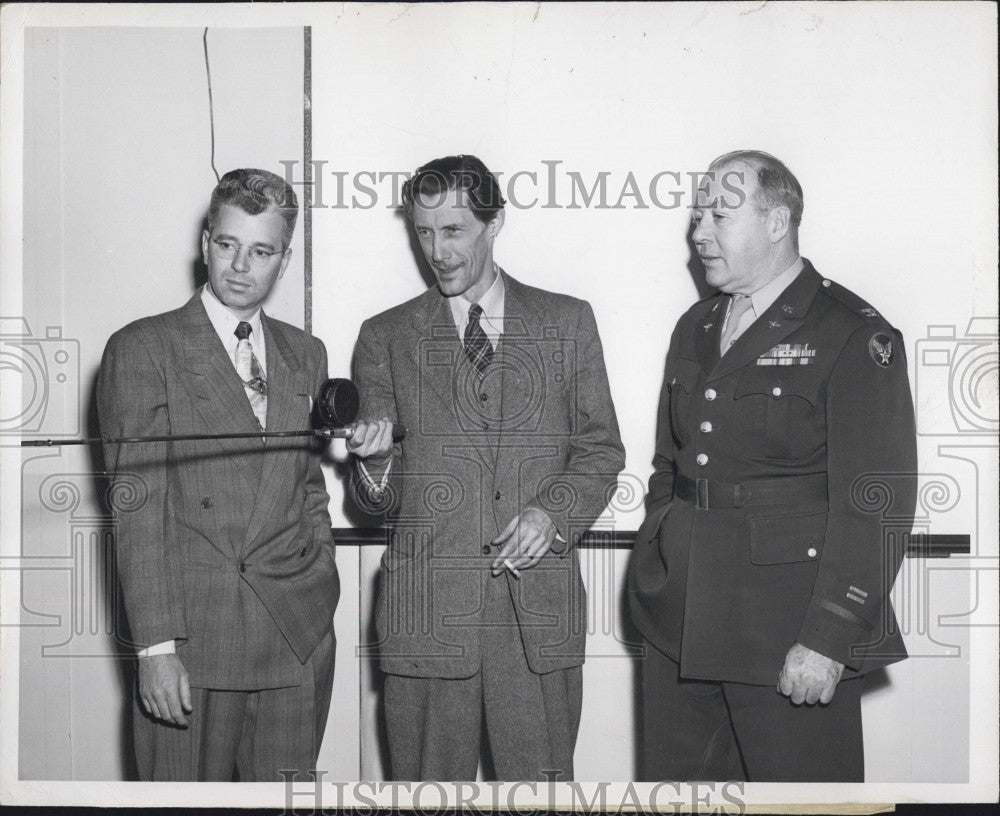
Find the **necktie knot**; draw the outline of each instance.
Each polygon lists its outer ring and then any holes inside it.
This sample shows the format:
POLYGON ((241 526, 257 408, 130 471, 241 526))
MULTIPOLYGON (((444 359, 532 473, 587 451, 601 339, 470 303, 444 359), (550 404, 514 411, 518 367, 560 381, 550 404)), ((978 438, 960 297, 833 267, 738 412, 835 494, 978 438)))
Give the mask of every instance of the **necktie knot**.
POLYGON ((247 340, 252 332, 252 327, 248 321, 240 321, 234 333, 238 340, 247 340))
POLYGON ((474 302, 469 309, 469 318, 470 322, 479 320, 483 314, 483 310, 480 304, 474 302))

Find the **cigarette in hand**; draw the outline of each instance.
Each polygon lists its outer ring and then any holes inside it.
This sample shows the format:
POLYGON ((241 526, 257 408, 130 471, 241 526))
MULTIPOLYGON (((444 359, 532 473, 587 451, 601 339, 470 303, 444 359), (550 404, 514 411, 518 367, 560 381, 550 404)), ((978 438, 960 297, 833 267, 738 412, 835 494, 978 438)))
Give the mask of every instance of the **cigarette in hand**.
POLYGON ((513 565, 509 559, 505 559, 503 563, 514 576, 515 578, 519 580, 520 573, 513 565))

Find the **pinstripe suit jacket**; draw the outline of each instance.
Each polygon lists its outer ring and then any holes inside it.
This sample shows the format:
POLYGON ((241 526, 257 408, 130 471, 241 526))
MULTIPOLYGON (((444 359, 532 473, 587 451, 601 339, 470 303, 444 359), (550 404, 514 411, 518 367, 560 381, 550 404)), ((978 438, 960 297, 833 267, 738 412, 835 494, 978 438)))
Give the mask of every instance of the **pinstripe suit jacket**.
MULTIPOLYGON (((139 648, 174 638, 193 686, 227 689, 255 689, 297 684, 301 666, 331 627, 340 590, 319 449, 310 438, 250 439, 105 445, 105 464, 113 479, 111 502, 117 518, 117 562, 132 639, 139 648)), ((180 309, 133 322, 110 337, 98 377, 98 407, 103 436, 252 432, 258 428, 243 386, 204 309, 199 293, 180 309)), ((324 344, 293 326, 262 315, 267 354, 268 403, 267 428, 275 430, 309 428, 312 399, 328 374, 324 344)))
POLYGON ((386 500, 374 498, 356 476, 351 485, 356 500, 371 513, 389 511, 392 537, 383 558, 376 614, 381 666, 388 673, 419 677, 459 678, 472 676, 481 666, 479 628, 495 623, 484 603, 486 581, 508 581, 529 666, 536 674, 583 664, 587 605, 575 544, 605 508, 625 462, 594 315, 587 302, 523 285, 506 275, 504 332, 487 376, 480 383, 465 356, 447 302, 436 287, 363 323, 355 353, 355 380, 361 396, 361 417, 388 417, 407 426, 407 438, 396 446, 386 500), (516 514, 530 505, 546 511, 566 541, 515 581, 505 572, 493 579, 489 567, 499 548, 489 543, 516 514))

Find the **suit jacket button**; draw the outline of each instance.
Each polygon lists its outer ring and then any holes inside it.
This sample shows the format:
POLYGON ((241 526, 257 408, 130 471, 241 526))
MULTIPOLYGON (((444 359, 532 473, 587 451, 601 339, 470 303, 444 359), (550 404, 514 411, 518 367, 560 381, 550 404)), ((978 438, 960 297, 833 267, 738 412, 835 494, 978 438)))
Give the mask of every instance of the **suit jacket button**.
POLYGON ((497 501, 501 500, 502 497, 502 493, 498 490, 495 494, 495 500, 497 501))
POLYGON ((484 393, 483 392, 480 396, 481 401, 486 402, 488 399, 488 394, 484 393))
POLYGON ((481 549, 482 549, 482 554, 485 555, 489 555, 491 552, 491 547, 488 545, 483 545, 481 549))
POLYGON ((300 557, 305 557, 307 553, 307 548, 303 547, 300 552, 300 557))
POLYGON ((246 569, 246 564, 242 562, 239 565, 239 572, 241 573, 245 573, 246 569))
POLYGON ((201 506, 206 509, 208 509, 212 507, 214 503, 213 499, 209 497, 204 497, 201 502, 201 506))

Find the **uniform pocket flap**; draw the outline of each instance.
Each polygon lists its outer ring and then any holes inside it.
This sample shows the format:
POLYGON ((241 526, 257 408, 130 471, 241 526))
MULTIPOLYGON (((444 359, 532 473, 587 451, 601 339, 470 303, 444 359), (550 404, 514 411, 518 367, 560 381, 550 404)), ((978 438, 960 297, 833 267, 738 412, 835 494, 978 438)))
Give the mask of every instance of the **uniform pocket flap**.
POLYGON ((750 559, 753 564, 763 565, 817 560, 822 552, 827 520, 827 512, 800 515, 764 517, 751 519, 751 548, 750 559))
POLYGON ((677 359, 670 373, 670 388, 682 387, 686 392, 691 393, 697 380, 701 368, 698 362, 686 359, 677 359))
POLYGON ((811 366, 775 366, 773 367, 747 367, 741 374, 734 395, 736 399, 753 394, 768 396, 775 399, 783 399, 791 397, 798 397, 808 401, 811 405, 816 406, 819 402, 819 394, 823 381, 822 375, 811 366))

